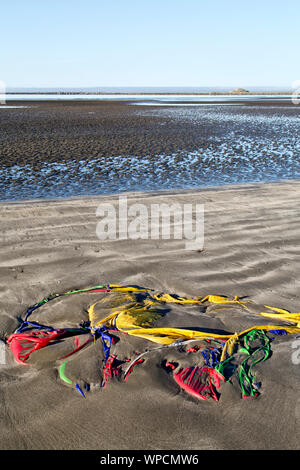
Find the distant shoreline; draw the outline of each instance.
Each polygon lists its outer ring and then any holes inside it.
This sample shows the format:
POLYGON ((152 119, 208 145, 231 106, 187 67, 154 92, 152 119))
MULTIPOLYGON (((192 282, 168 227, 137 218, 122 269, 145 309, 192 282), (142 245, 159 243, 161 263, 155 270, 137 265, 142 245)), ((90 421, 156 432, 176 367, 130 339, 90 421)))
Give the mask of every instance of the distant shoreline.
POLYGON ((185 96, 208 96, 206 95, 215 96, 246 96, 250 95, 254 96, 259 95, 292 95, 293 92, 291 91, 271 92, 273 91, 265 92, 243 92, 245 93, 237 92, 173 92, 77 92, 75 91, 61 92, 12 92, 8 91, 7 94, 12 95, 97 95, 101 96, 112 95, 138 95, 143 96, 147 95, 176 96, 180 95, 185 96))

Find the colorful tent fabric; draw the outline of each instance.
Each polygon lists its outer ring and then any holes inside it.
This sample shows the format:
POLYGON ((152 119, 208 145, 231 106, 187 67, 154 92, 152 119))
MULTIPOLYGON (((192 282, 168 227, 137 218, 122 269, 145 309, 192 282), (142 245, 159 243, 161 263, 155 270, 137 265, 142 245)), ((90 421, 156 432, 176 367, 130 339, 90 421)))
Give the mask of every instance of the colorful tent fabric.
MULTIPOLYGON (((127 286, 116 284, 108 284, 72 290, 59 294, 53 294, 30 307, 26 312, 19 328, 7 338, 7 342, 17 362, 26 364, 32 352, 47 346, 54 341, 59 341, 67 337, 75 336, 73 351, 58 359, 64 361, 59 368, 59 376, 66 384, 74 386, 83 397, 86 397, 81 387, 66 375, 67 358, 85 347, 91 342, 101 338, 104 354, 104 381, 101 385, 106 386, 108 379, 122 375, 122 366, 110 352, 114 339, 111 331, 116 331, 145 339, 165 347, 175 347, 199 340, 206 342, 206 346, 190 348, 188 352, 200 350, 205 362, 205 366, 180 369, 172 372, 175 382, 189 394, 205 399, 211 397, 218 400, 217 390, 222 382, 230 380, 231 362, 236 351, 245 355, 239 367, 239 379, 243 398, 259 395, 253 369, 258 363, 267 359, 270 354, 270 339, 267 333, 280 334, 295 334, 300 332, 300 313, 292 313, 283 309, 265 306, 270 311, 256 314, 283 322, 277 325, 255 325, 243 331, 224 334, 195 329, 156 326, 164 315, 163 306, 167 304, 207 304, 237 305, 247 310, 249 301, 242 301, 236 296, 232 299, 214 294, 195 298, 185 298, 174 294, 158 292, 137 286, 127 286), (88 309, 89 320, 84 322, 77 328, 56 329, 41 324, 28 318, 39 308, 51 301, 60 297, 83 293, 99 293, 106 295, 92 304, 88 309), (89 338, 81 344, 78 338, 82 333, 89 334, 89 338), (205 385, 201 382, 205 376, 205 385), (215 346, 210 346, 212 340, 215 346)), ((133 370, 133 366, 145 362, 141 357, 152 350, 148 350, 135 359, 127 368, 123 376, 124 381, 133 370)))
POLYGON ((216 391, 220 386, 221 381, 225 380, 223 376, 215 369, 207 366, 201 367, 194 366, 181 369, 177 372, 174 372, 174 378, 178 385, 182 388, 189 394, 197 398, 205 400, 209 399, 211 397, 217 401, 218 401, 218 396, 216 391))
POLYGON ((39 328, 39 331, 30 333, 15 333, 11 335, 7 338, 7 342, 10 346, 10 348, 17 362, 25 364, 27 360, 32 352, 47 346, 52 342, 71 336, 77 333, 82 334, 82 330, 76 329, 67 329, 53 330, 41 331, 39 328))

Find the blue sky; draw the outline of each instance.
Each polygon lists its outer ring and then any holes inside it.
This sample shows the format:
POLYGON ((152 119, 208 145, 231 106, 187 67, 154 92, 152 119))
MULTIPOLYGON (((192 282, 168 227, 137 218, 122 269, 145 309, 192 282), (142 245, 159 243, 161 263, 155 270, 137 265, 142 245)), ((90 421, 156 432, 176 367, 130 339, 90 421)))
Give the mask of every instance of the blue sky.
POLYGON ((246 2, 231 0, 74 0, 1 0, 0 52, 0 78, 9 87, 72 87, 131 86, 184 86, 201 87, 272 86, 284 88, 290 87, 293 81, 300 79, 300 35, 299 30, 300 0, 253 0, 246 2))

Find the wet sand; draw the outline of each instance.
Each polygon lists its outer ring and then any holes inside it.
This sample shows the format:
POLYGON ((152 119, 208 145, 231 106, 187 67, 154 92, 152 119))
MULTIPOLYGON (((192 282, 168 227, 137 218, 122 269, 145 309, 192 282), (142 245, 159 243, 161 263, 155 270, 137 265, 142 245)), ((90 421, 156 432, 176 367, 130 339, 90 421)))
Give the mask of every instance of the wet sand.
POLYGON ((0 200, 12 200, 95 195, 123 191, 150 191, 192 188, 247 182, 271 181, 294 179, 300 175, 299 120, 299 106, 295 106, 290 100, 280 101, 268 98, 264 101, 254 101, 226 102, 226 107, 216 101, 212 107, 199 99, 200 106, 173 105, 170 96, 170 106, 137 105, 133 102, 119 101, 82 101, 8 102, 7 105, 29 107, 0 110, 0 153, 1 157, 0 180, 0 200))
MULTIPOLYGON (((297 180, 284 183, 243 185, 194 191, 128 194, 129 202, 154 203, 197 203, 205 205, 205 243, 203 252, 188 251, 182 240, 99 240, 96 235, 96 209, 101 202, 117 203, 118 195, 29 202, 1 203, 0 324, 1 337, 3 341, 19 324, 17 318, 31 305, 52 293, 104 283, 133 284, 190 297, 200 297, 210 294, 245 297, 254 301, 249 312, 233 307, 229 311, 216 309, 202 311, 197 307, 176 306, 165 317, 172 326, 193 326, 233 332, 248 324, 262 324, 256 313, 265 304, 299 312, 300 303, 299 282, 300 184, 297 180)), ((1 367, 0 395, 1 407, 0 445, 1 449, 229 449, 299 449, 300 408, 299 393, 300 368, 292 359, 294 335, 277 336, 271 344, 272 354, 268 360, 256 366, 255 375, 262 384, 259 397, 242 400, 239 388, 235 382, 222 384, 220 400, 199 401, 187 395, 161 367, 164 360, 175 360, 186 364, 185 354, 178 351, 161 351, 148 356, 144 363, 137 366, 126 382, 110 380, 106 389, 94 387, 84 400, 77 391, 60 380, 56 363, 57 345, 34 352, 30 365, 16 364, 7 344, 5 348, 6 364, 1 367)), ((58 327, 70 327, 87 318, 86 307, 97 298, 97 293, 53 301, 31 318, 58 327)), ((72 377, 97 383, 103 362, 103 350, 99 341, 74 355, 65 372, 72 377)), ((157 345, 121 337, 113 352, 133 355, 134 350, 157 345)), ((46 115, 40 110, 37 129, 48 134, 50 105, 46 115)), ((69 106, 63 111, 65 118, 69 115, 70 125, 75 126, 69 106)), ((119 105, 111 106, 107 112, 120 112, 119 105)), ((61 135, 66 147, 69 137, 61 135)), ((200 356, 194 355, 188 362, 198 360, 200 356)))

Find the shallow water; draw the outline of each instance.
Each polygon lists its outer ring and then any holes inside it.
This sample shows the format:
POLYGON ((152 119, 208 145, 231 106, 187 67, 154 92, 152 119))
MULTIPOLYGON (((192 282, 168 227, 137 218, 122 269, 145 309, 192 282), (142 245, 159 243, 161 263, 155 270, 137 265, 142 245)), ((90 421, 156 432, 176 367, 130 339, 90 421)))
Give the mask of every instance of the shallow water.
POLYGON ((263 101, 273 99, 271 100, 282 101, 291 100, 293 94, 279 95, 259 95, 233 95, 229 94, 225 95, 202 95, 192 94, 188 95, 184 94, 164 95, 152 93, 143 95, 137 94, 108 94, 110 93, 102 94, 57 94, 53 93, 33 94, 29 93, 25 94, 20 93, 16 94, 8 93, 3 96, 6 101, 57 101, 61 100, 72 101, 76 100, 80 101, 91 101, 95 100, 102 101, 120 101, 118 100, 125 101, 131 100, 136 101, 145 101, 154 100, 160 102, 174 101, 181 102, 191 102, 202 101, 211 102, 242 101, 263 101))
POLYGON ((159 125, 164 126, 164 117, 189 126, 191 133, 198 133, 208 125, 213 131, 206 135, 205 145, 189 150, 184 148, 168 154, 164 153, 140 156, 126 154, 94 157, 57 162, 41 162, 38 171, 29 164, 0 167, 0 200, 16 200, 42 198, 55 198, 85 195, 93 195, 131 191, 146 191, 195 188, 220 185, 295 179, 300 178, 300 110, 296 107, 252 106, 250 111, 248 106, 240 106, 162 107, 136 107, 137 116, 143 117, 148 116, 160 118, 159 125))
POLYGON ((17 105, 17 106, 12 105, 8 105, 0 104, 0 110, 5 109, 13 109, 24 108, 28 108, 28 106, 17 105))

